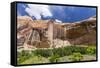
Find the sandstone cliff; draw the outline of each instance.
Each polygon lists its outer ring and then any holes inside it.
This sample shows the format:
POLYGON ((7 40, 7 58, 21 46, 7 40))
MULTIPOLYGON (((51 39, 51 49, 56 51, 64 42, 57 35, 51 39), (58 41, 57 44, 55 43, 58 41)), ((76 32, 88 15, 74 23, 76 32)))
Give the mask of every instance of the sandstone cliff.
POLYGON ((49 24, 50 20, 32 20, 32 18, 27 16, 19 16, 21 17, 17 17, 17 45, 19 46, 23 46, 24 44, 25 43, 30 46, 33 46, 37 48, 49 48, 51 44, 50 40, 48 38, 49 35, 48 34, 53 32, 53 38, 52 42, 54 46, 55 47, 59 47, 67 45, 77 45, 82 44, 80 45, 89 44, 96 44, 96 18, 95 16, 85 20, 73 23, 58 23, 54 21, 52 22, 54 23, 50 23, 49 24), (54 24, 52 25, 53 27, 53 31, 52 31, 48 33, 49 25, 50 24, 54 24))

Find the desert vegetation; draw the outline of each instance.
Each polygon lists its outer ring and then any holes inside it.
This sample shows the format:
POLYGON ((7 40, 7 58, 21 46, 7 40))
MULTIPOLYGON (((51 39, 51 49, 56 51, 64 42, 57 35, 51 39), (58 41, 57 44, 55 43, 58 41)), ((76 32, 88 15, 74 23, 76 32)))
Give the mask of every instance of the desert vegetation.
POLYGON ((59 48, 45 49, 37 49, 32 51, 24 50, 20 52, 17 53, 17 58, 18 56, 17 61, 19 65, 22 64, 30 64, 45 63, 51 63, 64 62, 68 62, 81 61, 96 60, 96 47, 94 46, 88 46, 84 47, 80 46, 82 47, 76 45, 74 46, 70 46, 59 48), (85 57, 92 57, 87 59, 88 58, 85 57))

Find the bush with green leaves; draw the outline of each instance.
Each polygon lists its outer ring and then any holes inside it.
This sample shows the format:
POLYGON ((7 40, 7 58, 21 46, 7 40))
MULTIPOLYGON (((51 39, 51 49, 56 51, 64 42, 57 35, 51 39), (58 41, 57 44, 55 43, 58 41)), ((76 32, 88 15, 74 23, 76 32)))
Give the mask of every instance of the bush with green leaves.
POLYGON ((72 46, 66 46, 68 47, 64 47, 64 51, 65 49, 67 53, 67 55, 70 55, 75 52, 80 52, 82 54, 86 54, 87 53, 86 50, 88 48, 84 47, 72 46))
POLYGON ((57 54, 61 56, 65 53, 62 53, 62 49, 60 48, 54 48, 53 50, 52 48, 52 53, 57 55, 57 54))
POLYGON ((86 53, 92 55, 96 53, 96 48, 94 47, 88 47, 86 51, 88 52, 86 53))
POLYGON ((59 57, 70 56, 71 54, 71 59, 74 61, 80 61, 81 60, 83 56, 81 55, 87 55, 85 54, 90 55, 95 55, 96 53, 96 49, 97 48, 93 47, 88 46, 90 47, 84 47, 72 46, 69 46, 60 48, 46 49, 38 49, 34 50, 30 53, 29 51, 25 50, 22 51, 17 53, 17 60, 19 64, 32 57, 32 56, 36 56, 41 58, 42 57, 49 58, 49 61, 52 62, 57 62, 59 57))
POLYGON ((45 57, 48 57, 52 55, 52 53, 51 49, 38 49, 32 52, 32 53, 37 56, 38 55, 45 57))
POLYGON ((78 52, 82 54, 89 54, 87 53, 91 54, 89 53, 94 54, 95 54, 96 49, 93 49, 87 47, 83 47, 73 46, 69 46, 60 48, 46 49, 38 49, 32 52, 34 55, 40 55, 44 57, 49 57, 53 55, 51 54, 58 54, 60 57, 72 55, 73 53, 78 52), (92 50, 94 51, 92 53, 91 49, 92 50))
POLYGON ((77 53, 73 53, 69 59, 73 61, 81 61, 83 58, 82 54, 78 52, 77 53))
POLYGON ((58 61, 60 57, 58 54, 54 54, 56 55, 52 55, 49 59, 49 60, 52 64, 54 62, 58 62, 58 61))
POLYGON ((18 52, 17 54, 17 58, 18 64, 22 63, 23 62, 32 56, 31 55, 29 52, 30 51, 27 51, 23 50, 22 52, 18 52))

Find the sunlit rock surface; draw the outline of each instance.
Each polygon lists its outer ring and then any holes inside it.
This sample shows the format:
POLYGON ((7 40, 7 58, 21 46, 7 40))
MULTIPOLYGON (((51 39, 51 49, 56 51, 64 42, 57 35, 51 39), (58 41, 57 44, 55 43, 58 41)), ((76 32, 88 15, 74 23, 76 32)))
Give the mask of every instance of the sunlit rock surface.
POLYGON ((18 47, 22 47, 23 46, 27 48, 51 48, 62 47, 72 45, 76 45, 83 44, 81 45, 88 44, 96 44, 96 16, 90 18, 85 20, 72 23, 60 23, 56 22, 53 20, 32 20, 32 18, 27 16, 20 16, 18 17, 17 18, 17 43, 18 47))

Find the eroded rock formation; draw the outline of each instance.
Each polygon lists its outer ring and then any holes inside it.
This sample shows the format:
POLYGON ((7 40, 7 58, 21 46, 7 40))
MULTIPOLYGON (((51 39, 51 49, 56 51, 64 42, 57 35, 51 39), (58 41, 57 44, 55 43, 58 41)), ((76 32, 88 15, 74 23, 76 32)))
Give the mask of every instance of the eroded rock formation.
POLYGON ((96 42, 96 17, 92 17, 86 20, 81 21, 73 23, 58 23, 52 20, 32 20, 31 17, 25 16, 21 16, 17 18, 17 45, 19 46, 23 46, 30 47, 30 46, 34 48, 45 48, 56 47, 60 47, 70 45, 76 45, 83 44, 81 45, 88 44, 95 44, 96 42))

